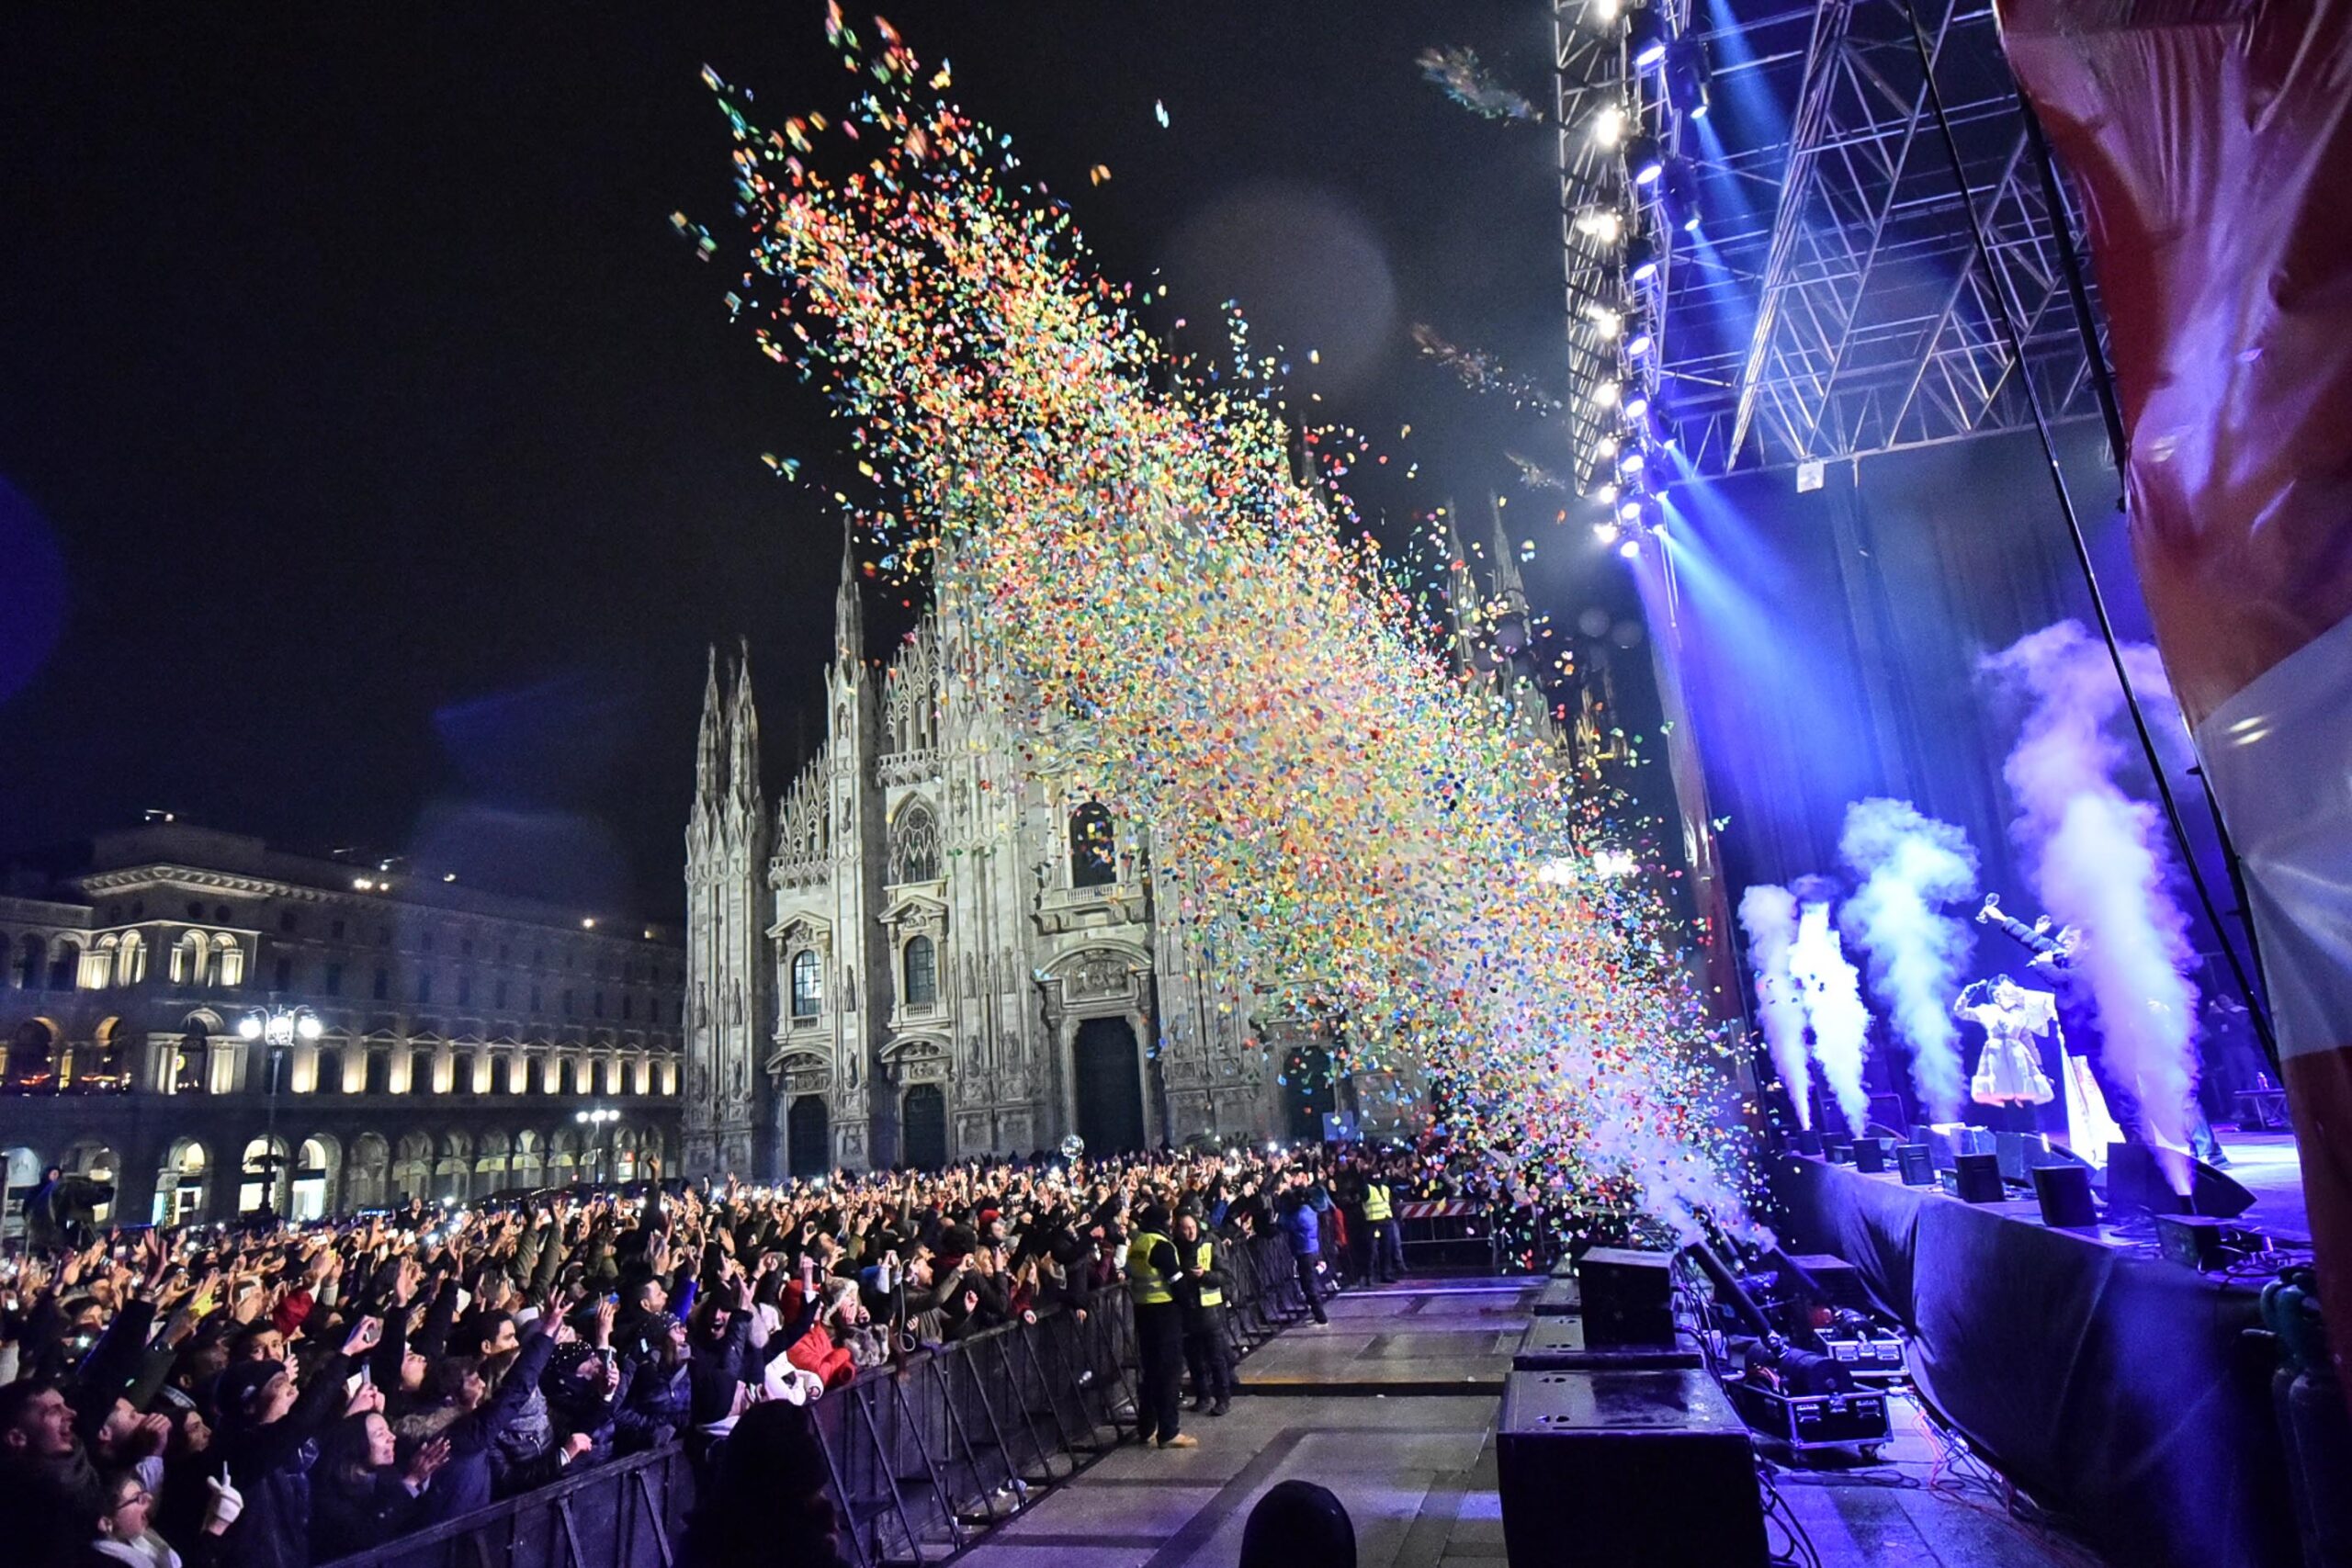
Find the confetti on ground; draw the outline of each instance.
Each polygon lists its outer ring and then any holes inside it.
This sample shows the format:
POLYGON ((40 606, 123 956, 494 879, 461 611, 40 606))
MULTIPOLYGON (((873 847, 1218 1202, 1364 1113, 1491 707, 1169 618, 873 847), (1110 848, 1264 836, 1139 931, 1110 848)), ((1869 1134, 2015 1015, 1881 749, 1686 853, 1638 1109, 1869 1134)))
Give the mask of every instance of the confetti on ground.
POLYGON ((1456 46, 1441 49, 1433 47, 1423 50, 1416 60, 1425 79, 1442 88, 1454 102, 1487 118, 1535 121, 1543 116, 1526 97, 1494 80, 1472 50, 1456 46))
POLYGON ((1261 1005, 1334 1021, 1348 1067, 1433 1084, 1442 1127, 1552 1205, 1685 1224, 1690 1211, 1743 1212, 1722 1055, 1690 978, 1682 934, 1660 900, 1662 847, 1630 838, 1614 799, 1574 786, 1506 698, 1453 672, 1430 614, 1383 557, 1335 483, 1366 447, 1355 432, 1287 423, 1280 360, 1250 352, 1247 323, 1228 306, 1229 362, 1176 362, 1136 318, 1137 291, 1100 275, 1068 206, 1023 175, 1010 141, 942 100, 921 101, 915 56, 882 24, 883 51, 864 51, 835 13, 828 29, 861 85, 854 108, 808 151, 747 121, 741 93, 721 86, 752 257, 741 286, 761 349, 822 389, 846 426, 864 487, 854 502, 881 573, 933 592, 955 653, 945 700, 1010 710, 1030 742, 1025 765, 1048 784, 1087 791, 1126 821, 1149 824, 1158 908, 1184 923, 1217 969, 1270 989, 1261 1005))

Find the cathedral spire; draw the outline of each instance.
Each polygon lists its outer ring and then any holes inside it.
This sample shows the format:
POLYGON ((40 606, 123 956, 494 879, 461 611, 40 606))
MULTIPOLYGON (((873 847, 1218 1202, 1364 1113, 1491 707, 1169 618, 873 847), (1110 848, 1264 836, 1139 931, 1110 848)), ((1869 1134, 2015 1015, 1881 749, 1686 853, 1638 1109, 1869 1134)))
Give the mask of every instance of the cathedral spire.
POLYGON ((723 794, 725 785, 724 716, 721 707, 716 644, 707 649, 707 679, 698 736, 695 775, 697 813, 707 809, 723 794))
POLYGON ((1465 670, 1476 669, 1483 619, 1483 598, 1469 562, 1468 551, 1459 531, 1457 511, 1450 499, 1443 510, 1446 518, 1447 593, 1449 611, 1454 635, 1454 658, 1459 668, 1465 670))
POLYGON ((729 776, 732 803, 747 814, 755 817, 761 808, 761 799, 758 726, 749 665, 748 638, 741 641, 729 723, 729 776))
POLYGON ((1515 550, 1503 526, 1502 509, 1498 500, 1490 493, 1489 505, 1494 553, 1493 570, 1496 598, 1503 603, 1508 611, 1524 615, 1529 607, 1521 574, 1518 569, 1515 550))
POLYGON ((854 520, 843 517, 843 548, 835 610, 836 619, 837 660, 854 670, 863 666, 865 654, 858 563, 855 550, 854 520))

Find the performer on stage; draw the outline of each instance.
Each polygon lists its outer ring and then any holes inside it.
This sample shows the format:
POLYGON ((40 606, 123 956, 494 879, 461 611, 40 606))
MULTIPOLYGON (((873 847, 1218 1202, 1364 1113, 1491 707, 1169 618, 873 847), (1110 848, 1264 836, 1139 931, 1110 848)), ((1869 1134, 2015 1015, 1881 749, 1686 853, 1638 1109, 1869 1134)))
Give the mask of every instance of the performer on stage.
MULTIPOLYGON (((2079 964, 2083 932, 2073 924, 2052 931, 2047 915, 2030 926, 2001 910, 1997 895, 1988 894, 1976 919, 1994 925, 2033 953, 2028 967, 2052 983, 2056 993, 2066 1098, 2068 1146, 2076 1156, 2103 1168, 2106 1151, 2111 1143, 2141 1140, 2142 1127, 2136 1086, 2123 1084, 2105 1068, 2095 997, 2079 964)), ((2218 1168, 2229 1164, 2193 1092, 2184 1113, 2194 1156, 2218 1168)))
POLYGON ((2055 1094, 2043 1068, 2036 1038, 2048 1036, 2055 1026, 2055 1000, 2049 992, 2027 990, 2006 975, 1990 981, 1978 981, 1964 988, 1952 1005, 1953 1016, 1981 1025, 1987 1037, 1972 1079, 1971 1097, 1980 1104, 2010 1109, 2012 1130, 2030 1130, 2034 1125, 2030 1108, 2050 1102, 2055 1094))

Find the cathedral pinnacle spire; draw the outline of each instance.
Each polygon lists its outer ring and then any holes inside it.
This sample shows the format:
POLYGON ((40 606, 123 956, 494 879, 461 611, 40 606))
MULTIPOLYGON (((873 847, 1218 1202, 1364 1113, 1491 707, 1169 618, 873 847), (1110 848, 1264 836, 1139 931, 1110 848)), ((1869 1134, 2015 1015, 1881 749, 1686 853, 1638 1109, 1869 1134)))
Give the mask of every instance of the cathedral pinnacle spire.
POLYGON ((856 558, 854 520, 843 518, 843 547, 835 611, 838 661, 854 670, 864 663, 865 645, 858 562, 856 558))
POLYGON ((758 726, 749 666, 748 638, 741 640, 728 726, 729 738, 729 777, 731 802, 742 811, 756 817, 761 808, 758 726))
POLYGON ((708 648, 706 686, 698 736, 696 760, 696 810, 705 809, 723 794, 725 762, 723 735, 724 716, 721 706, 716 644, 708 648))
POLYGON ((1495 586, 1495 596, 1511 611, 1524 614, 1529 606, 1522 578, 1519 570, 1514 548, 1504 528, 1501 505, 1498 498, 1489 495, 1489 506, 1495 558, 1492 564, 1495 586))

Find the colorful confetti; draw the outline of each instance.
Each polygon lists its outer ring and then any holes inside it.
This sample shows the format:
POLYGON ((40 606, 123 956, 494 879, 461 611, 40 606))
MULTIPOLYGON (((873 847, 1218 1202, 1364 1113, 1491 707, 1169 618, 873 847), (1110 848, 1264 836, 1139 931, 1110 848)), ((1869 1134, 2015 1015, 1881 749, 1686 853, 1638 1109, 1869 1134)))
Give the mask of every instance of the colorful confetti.
MULTIPOLYGON (((1447 636, 1366 533, 1335 481, 1365 449, 1353 432, 1287 423, 1280 360, 1250 353, 1247 324, 1228 307, 1229 363, 1177 362, 1136 317, 1137 290, 1100 275, 1067 205, 1024 176, 1006 138, 942 100, 919 101, 917 61, 884 23, 885 53, 867 54, 836 13, 828 28, 862 88, 854 108, 809 151, 747 121, 742 93, 721 86, 752 257, 739 287, 763 351, 820 388, 847 428, 862 489, 852 505, 896 581, 928 584, 953 662, 944 699, 1012 715, 1035 777, 1148 825, 1157 908, 1187 924, 1222 973, 1253 976, 1267 1012, 1329 1021, 1351 1068, 1430 1088, 1443 1134, 1493 1162, 1532 1198, 1581 1213, 1645 1214, 1686 1229, 1691 1212, 1745 1213, 1720 1038, 1690 982, 1685 938, 1663 905, 1660 848, 1629 844, 1613 799, 1573 784, 1517 698, 1447 659, 1447 636)), ((1453 543, 1455 596, 1474 590, 1453 543)))
POLYGON ((1433 47, 1423 50, 1415 61, 1426 80, 1441 87, 1453 101, 1485 118, 1527 121, 1541 120, 1542 115, 1526 97, 1495 81, 1472 50, 1457 46, 1442 49, 1433 47))
POLYGON ((1509 396, 1516 406, 1547 417, 1560 411, 1561 401, 1531 378, 1511 371, 1496 356, 1484 351, 1465 349, 1450 342, 1426 323, 1415 323, 1410 333, 1419 353, 1453 371, 1464 386, 1478 393, 1498 393, 1509 396))

